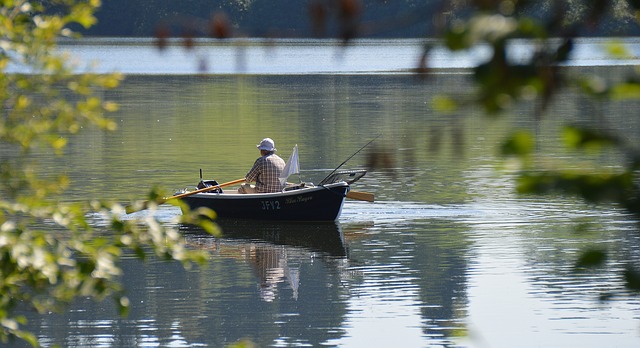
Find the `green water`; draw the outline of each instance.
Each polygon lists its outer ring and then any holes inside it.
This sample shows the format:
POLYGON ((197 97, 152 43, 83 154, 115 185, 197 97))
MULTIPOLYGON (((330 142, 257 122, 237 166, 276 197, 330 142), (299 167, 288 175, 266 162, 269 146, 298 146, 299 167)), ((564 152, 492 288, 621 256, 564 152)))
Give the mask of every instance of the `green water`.
MULTIPOLYGON (((511 114, 489 119, 470 106, 448 115, 437 114, 429 104, 433 95, 452 92, 459 98, 469 98, 473 89, 465 73, 431 75, 426 80, 403 74, 205 75, 129 75, 118 90, 103 96, 122 105, 113 116, 120 128, 111 134, 89 129, 71 141, 65 158, 40 157, 42 171, 67 173, 74 181, 64 200, 104 198, 126 203, 142 197, 155 184, 169 192, 197 184, 200 168, 207 178, 224 182, 243 177, 257 156, 256 144, 264 137, 272 137, 283 159, 298 144, 303 180, 316 182, 374 137, 381 137, 343 167, 372 169, 353 189, 376 194, 376 203, 346 201, 340 220, 334 224, 227 224, 225 237, 215 238, 181 227, 191 247, 211 250, 210 267, 185 271, 170 262, 124 260, 124 280, 133 309, 127 318, 119 318, 109 302, 95 304, 82 299, 64 314, 31 317, 31 325, 44 345, 58 343, 68 347, 129 347, 133 346, 218 347, 249 337, 261 346, 304 346, 385 347, 402 343, 409 347, 502 347, 601 346, 636 347, 640 342, 640 298, 624 293, 619 274, 625 260, 639 260, 637 224, 614 206, 591 207, 570 197, 522 197, 515 194, 511 166, 497 155, 497 148, 509 131, 522 128, 536 132, 539 142, 536 148, 550 166, 575 167, 587 163, 616 166, 621 158, 617 155, 575 157, 559 146, 558 126, 575 121, 616 128, 636 144, 639 135, 637 103, 595 104, 579 98, 570 90, 563 90, 541 122, 531 118, 533 104, 517 105, 511 114), (574 273, 572 265, 580 251, 595 244, 615 251, 606 268, 586 273, 574 273), (598 302, 601 293, 623 291, 612 302, 598 302), (575 234, 577 223, 588 233, 575 234)), ((164 206, 155 214, 168 225, 179 212, 175 207, 164 206)), ((595 73, 615 77, 623 68, 588 68, 571 73, 595 73)))

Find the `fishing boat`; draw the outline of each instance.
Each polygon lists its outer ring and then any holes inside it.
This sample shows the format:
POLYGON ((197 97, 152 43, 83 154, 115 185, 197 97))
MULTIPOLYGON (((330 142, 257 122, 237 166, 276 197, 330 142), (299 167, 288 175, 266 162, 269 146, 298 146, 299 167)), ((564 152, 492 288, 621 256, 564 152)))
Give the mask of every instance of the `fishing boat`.
MULTIPOLYGON (((183 201, 189 209, 194 210, 203 207, 213 210, 219 219, 267 220, 274 221, 334 221, 338 219, 341 213, 345 199, 349 194, 351 188, 350 185, 366 174, 366 170, 355 170, 351 171, 343 171, 335 173, 317 185, 310 183, 288 184, 283 191, 274 193, 264 193, 242 194, 234 190, 225 191, 222 187, 233 185, 229 183, 219 185, 213 181, 201 181, 199 188, 202 192, 184 190, 176 193, 175 197, 183 201)), ((358 199, 355 193, 350 198, 358 199)))
POLYGON ((183 211, 188 209, 192 211, 201 208, 208 208, 214 211, 218 219, 268 220, 273 221, 334 221, 338 219, 341 213, 345 198, 374 202, 374 196, 369 193, 352 191, 350 186, 366 174, 366 169, 337 171, 345 163, 372 142, 372 140, 342 163, 316 185, 312 183, 304 182, 293 184, 287 181, 290 175, 300 173, 297 144, 278 179, 284 188, 281 192, 267 193, 239 193, 235 190, 224 191, 224 188, 245 182, 244 178, 225 183, 219 184, 214 180, 204 180, 200 169, 200 181, 195 189, 183 189, 172 196, 147 202, 138 202, 124 208, 128 214, 144 209, 152 205, 159 205, 171 200, 180 200, 185 203, 182 207, 183 211))

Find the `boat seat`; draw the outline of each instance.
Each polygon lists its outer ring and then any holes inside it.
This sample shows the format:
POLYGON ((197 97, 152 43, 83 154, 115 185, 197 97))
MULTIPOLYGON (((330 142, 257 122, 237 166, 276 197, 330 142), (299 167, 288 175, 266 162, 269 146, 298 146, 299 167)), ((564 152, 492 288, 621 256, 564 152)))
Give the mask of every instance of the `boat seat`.
POLYGON ((308 183, 302 182, 304 183, 294 184, 288 183, 286 187, 282 190, 285 192, 288 191, 297 190, 303 188, 310 187, 314 187, 313 183, 308 183))

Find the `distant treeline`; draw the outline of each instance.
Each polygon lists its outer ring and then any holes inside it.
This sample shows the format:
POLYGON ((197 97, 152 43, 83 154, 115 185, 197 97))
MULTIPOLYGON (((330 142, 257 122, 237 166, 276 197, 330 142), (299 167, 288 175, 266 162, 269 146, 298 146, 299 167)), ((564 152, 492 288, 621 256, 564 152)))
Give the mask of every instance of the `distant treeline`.
MULTIPOLYGON (((443 26, 457 18, 466 16, 474 10, 464 1, 420 0, 177 0, 106 0, 97 14, 99 23, 83 34, 90 36, 150 37, 158 35, 199 37, 206 36, 288 37, 400 37, 404 38, 427 37, 438 35, 443 26)), ((617 36, 640 35, 640 31, 630 12, 612 9, 604 22, 586 32, 576 33, 580 36, 617 36)), ((551 0, 534 1, 527 15, 543 19, 552 17, 552 9, 548 4, 551 0)), ((579 11, 574 18, 581 20, 579 11)))

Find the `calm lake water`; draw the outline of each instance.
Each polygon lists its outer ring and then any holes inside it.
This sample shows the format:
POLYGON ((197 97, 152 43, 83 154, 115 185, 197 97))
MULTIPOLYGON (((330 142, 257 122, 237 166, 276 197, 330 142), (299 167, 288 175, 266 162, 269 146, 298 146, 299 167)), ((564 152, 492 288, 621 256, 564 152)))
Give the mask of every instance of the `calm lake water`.
MULTIPOLYGON (((127 318, 119 318, 110 302, 77 301, 66 313, 30 317, 30 325, 44 346, 56 344, 69 347, 222 347, 247 337, 262 347, 336 346, 341 347, 540 347, 638 347, 640 343, 640 295, 626 293, 620 277, 626 263, 640 264, 638 223, 616 206, 591 206, 570 197, 517 196, 514 192, 514 177, 509 162, 496 155, 498 147, 511 129, 530 129, 538 135, 538 152, 548 166, 568 168, 596 165, 615 169, 623 159, 616 153, 578 156, 561 148, 559 126, 573 121, 618 130, 632 144, 638 144, 640 125, 638 102, 606 104, 582 98, 570 89, 563 90, 541 122, 533 120, 533 104, 516 105, 513 112, 498 118, 488 118, 471 106, 452 115, 437 114, 430 106, 431 98, 441 93, 467 99, 472 89, 466 67, 482 57, 482 50, 455 57, 436 52, 437 73, 421 79, 406 73, 417 64, 421 43, 417 41, 370 41, 345 49, 328 42, 250 42, 237 45, 202 45, 189 52, 175 46, 159 54, 147 40, 106 40, 64 47, 82 62, 97 60, 99 71, 121 70, 129 74, 119 89, 103 96, 122 105, 112 117, 120 124, 117 132, 107 133, 89 129, 72 140, 65 158, 41 158, 43 170, 66 173, 74 180, 65 201, 104 198, 124 202, 142 198, 154 184, 170 192, 197 184, 200 168, 206 178, 226 182, 242 177, 258 155, 255 145, 264 137, 272 137, 284 159, 297 143, 304 181, 316 182, 374 137, 381 135, 373 145, 349 161, 343 168, 364 168, 371 152, 387 160, 354 185, 354 190, 375 193, 377 202, 346 201, 340 221, 327 224, 221 223, 224 235, 218 238, 173 222, 180 210, 164 205, 155 214, 163 223, 180 229, 191 247, 212 252, 208 267, 185 270, 176 264, 153 260, 143 263, 126 257, 123 278, 132 306, 127 318), (580 252, 595 245, 611 252, 605 268, 577 272, 573 266, 580 252), (599 301, 601 295, 613 295, 610 301, 599 301)), ((583 41, 566 72, 618 79, 637 64, 638 54, 627 60, 605 60, 600 40, 583 41)), ((631 39, 631 52, 637 52, 638 44, 631 39)), ((140 212, 126 218, 144 217, 149 212, 140 212)), ((96 215, 96 226, 105 223, 96 215)))

